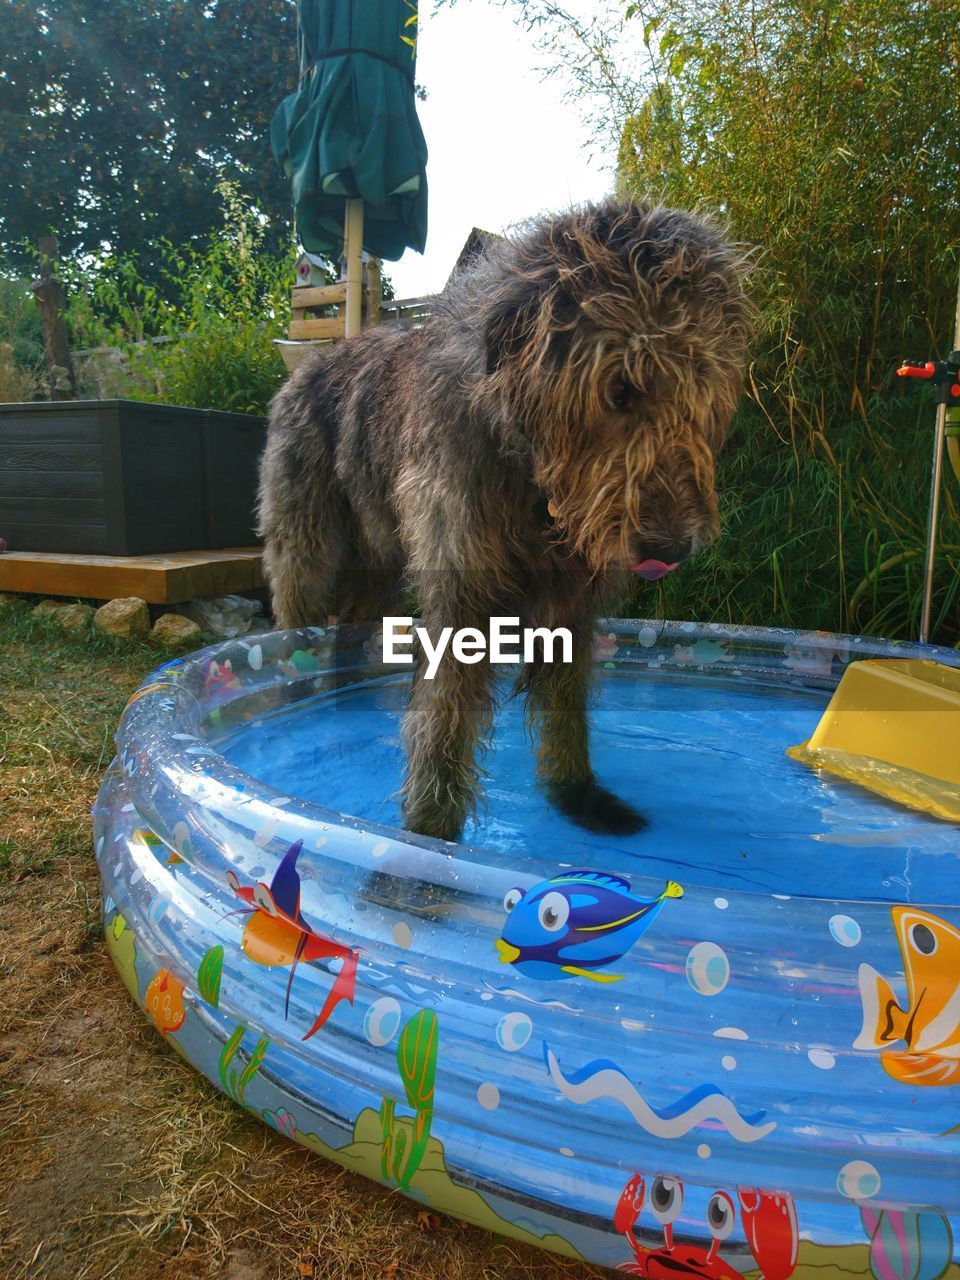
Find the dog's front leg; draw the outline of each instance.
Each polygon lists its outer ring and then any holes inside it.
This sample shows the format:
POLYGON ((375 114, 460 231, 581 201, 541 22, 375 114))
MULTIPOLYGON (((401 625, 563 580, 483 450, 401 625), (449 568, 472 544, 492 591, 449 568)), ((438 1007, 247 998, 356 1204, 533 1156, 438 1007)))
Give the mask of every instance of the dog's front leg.
POLYGON ((587 709, 592 674, 593 618, 584 615, 570 627, 573 641, 572 663, 536 661, 523 667, 518 685, 527 691, 527 720, 535 734, 539 731, 538 772, 549 800, 574 823, 589 830, 605 834, 625 835, 638 831, 646 825, 643 815, 597 782, 590 763, 587 709))
POLYGON ((461 664, 447 651, 432 679, 426 679, 426 661, 420 657, 404 722, 404 738, 407 751, 407 770, 402 793, 405 826, 414 831, 443 840, 456 840, 467 817, 475 807, 482 774, 476 754, 486 745, 492 732, 493 696, 490 663, 461 664))

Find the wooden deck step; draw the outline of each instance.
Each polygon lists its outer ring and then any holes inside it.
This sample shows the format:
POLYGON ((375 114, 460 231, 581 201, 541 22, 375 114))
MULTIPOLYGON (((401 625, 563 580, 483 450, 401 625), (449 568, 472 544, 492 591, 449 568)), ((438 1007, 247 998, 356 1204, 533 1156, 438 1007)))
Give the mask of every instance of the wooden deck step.
POLYGON ((10 552, 0 554, 0 591, 101 600, 137 596, 152 604, 174 604, 196 599, 253 591, 264 587, 260 548, 232 548, 220 550, 123 557, 66 553, 10 552))

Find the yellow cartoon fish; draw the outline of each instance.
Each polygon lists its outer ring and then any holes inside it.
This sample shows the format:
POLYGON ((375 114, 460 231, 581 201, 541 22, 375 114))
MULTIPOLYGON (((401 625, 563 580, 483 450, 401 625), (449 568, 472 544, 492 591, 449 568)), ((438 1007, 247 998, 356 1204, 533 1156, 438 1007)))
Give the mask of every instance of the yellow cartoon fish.
POLYGON ((864 1024, 853 1046, 857 1049, 882 1049, 898 1041, 906 1041, 907 1049, 888 1050, 880 1056, 884 1068, 894 1079, 917 1086, 942 1086, 960 1083, 960 931, 942 919, 911 907, 899 906, 890 909, 901 952, 907 986, 906 1008, 901 1007, 888 982, 871 965, 861 964, 858 977, 864 1024))

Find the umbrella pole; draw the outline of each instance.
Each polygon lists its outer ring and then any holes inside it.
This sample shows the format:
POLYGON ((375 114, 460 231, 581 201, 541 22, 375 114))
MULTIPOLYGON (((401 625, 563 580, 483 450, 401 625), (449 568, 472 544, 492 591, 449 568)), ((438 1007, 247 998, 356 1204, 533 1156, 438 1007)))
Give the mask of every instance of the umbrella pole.
POLYGON ((351 198, 346 200, 345 223, 346 297, 345 310, 345 337, 350 337, 360 332, 361 328, 362 302, 362 252, 363 230, 363 200, 359 198, 351 198))

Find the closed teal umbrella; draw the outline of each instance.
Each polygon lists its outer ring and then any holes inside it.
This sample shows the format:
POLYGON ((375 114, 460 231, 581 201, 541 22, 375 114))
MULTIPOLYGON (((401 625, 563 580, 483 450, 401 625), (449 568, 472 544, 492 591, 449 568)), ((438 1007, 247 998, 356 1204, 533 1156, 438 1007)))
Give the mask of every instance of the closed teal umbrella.
POLYGON ((299 88, 282 102, 272 122, 271 140, 275 156, 292 181, 297 230, 303 247, 311 252, 339 251, 343 245, 346 200, 363 201, 363 247, 377 257, 397 260, 408 246, 423 252, 427 228, 426 145, 416 112, 414 82, 417 24, 417 0, 298 0, 299 88))

